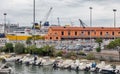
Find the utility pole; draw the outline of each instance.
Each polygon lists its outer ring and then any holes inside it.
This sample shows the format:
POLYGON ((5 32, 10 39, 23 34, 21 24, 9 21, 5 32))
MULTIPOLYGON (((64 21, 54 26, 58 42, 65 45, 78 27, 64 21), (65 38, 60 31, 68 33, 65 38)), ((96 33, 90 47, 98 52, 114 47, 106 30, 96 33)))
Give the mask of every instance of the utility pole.
POLYGON ((92 24, 92 9, 94 8, 90 7, 89 6, 90 12, 90 45, 92 45, 91 35, 92 33, 91 34, 92 24))
POLYGON ((35 44, 35 39, 34 34, 35 36, 35 0, 33 0, 33 44, 35 44))
POLYGON ((58 19, 58 24, 60 27, 60 20, 58 16, 57 21, 58 19))
POLYGON ((4 15, 4 35, 6 32, 6 17, 7 13, 2 14, 4 15))
POLYGON ((114 16, 114 41, 116 37, 115 38, 115 34, 116 22, 116 11, 118 10, 114 9, 113 8, 114 16))

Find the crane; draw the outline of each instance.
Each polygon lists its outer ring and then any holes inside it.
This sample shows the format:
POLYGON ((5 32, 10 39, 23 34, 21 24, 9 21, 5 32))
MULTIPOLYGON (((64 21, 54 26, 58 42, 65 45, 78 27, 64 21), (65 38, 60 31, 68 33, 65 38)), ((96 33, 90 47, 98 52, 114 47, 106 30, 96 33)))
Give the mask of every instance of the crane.
POLYGON ((59 17, 57 17, 58 23, 59 27, 60 25, 60 21, 59 17))
POLYGON ((42 21, 40 21, 40 25, 49 24, 47 21, 48 17, 49 17, 51 12, 53 8, 54 7, 50 7, 50 8, 48 12, 45 16, 44 20, 42 21))
POLYGON ((87 26, 81 19, 79 19, 80 25, 81 26, 84 28, 87 26))

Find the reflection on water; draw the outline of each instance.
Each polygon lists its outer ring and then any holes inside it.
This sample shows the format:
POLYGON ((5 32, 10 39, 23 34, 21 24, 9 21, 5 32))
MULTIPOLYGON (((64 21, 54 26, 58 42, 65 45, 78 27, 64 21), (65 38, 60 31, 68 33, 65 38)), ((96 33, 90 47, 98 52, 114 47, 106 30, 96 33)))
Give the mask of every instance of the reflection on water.
POLYGON ((26 66, 24 65, 11 63, 12 65, 13 70, 14 68, 14 74, 96 74, 98 73, 88 72, 82 71, 78 71, 63 69, 54 69, 50 66, 46 66, 42 67, 35 66, 29 65, 31 66, 26 66))

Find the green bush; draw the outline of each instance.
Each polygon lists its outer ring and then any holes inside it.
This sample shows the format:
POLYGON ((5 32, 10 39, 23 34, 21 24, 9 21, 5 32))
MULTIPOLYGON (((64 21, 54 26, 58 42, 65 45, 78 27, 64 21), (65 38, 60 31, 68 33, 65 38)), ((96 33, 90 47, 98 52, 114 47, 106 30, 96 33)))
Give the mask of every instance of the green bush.
POLYGON ((56 56, 62 56, 63 55, 63 51, 58 51, 57 53, 56 51, 56 56))
POLYGON ((13 52, 13 44, 11 43, 5 43, 5 45, 2 50, 2 51, 7 52, 13 52))
POLYGON ((25 52, 25 48, 24 44, 20 43, 16 43, 14 49, 15 53, 20 54, 24 53, 25 52))
POLYGON ((71 51, 69 52, 67 52, 65 56, 65 58, 77 57, 77 54, 75 52, 71 51))
POLYGON ((81 56, 87 55, 83 52, 81 51, 77 53, 79 54, 77 55, 83 55, 81 56))
POLYGON ((95 55, 93 53, 89 53, 88 55, 87 53, 86 59, 91 60, 95 60, 95 55))
POLYGON ((43 56, 55 56, 55 50, 54 46, 52 46, 46 45, 48 46, 44 46, 42 49, 43 53, 43 56))
POLYGON ((101 52, 101 47, 99 47, 97 48, 96 49, 97 52, 101 52))

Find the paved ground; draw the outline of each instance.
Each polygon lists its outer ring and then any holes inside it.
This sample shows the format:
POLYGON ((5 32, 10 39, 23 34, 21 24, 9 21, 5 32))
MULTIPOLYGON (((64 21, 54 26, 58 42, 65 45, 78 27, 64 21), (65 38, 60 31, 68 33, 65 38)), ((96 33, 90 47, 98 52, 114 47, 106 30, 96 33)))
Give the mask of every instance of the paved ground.
POLYGON ((95 52, 94 53, 96 57, 96 58, 100 58, 103 57, 101 58, 111 61, 109 60, 114 60, 119 61, 119 53, 117 51, 111 50, 103 50, 103 51, 99 53, 95 52))

